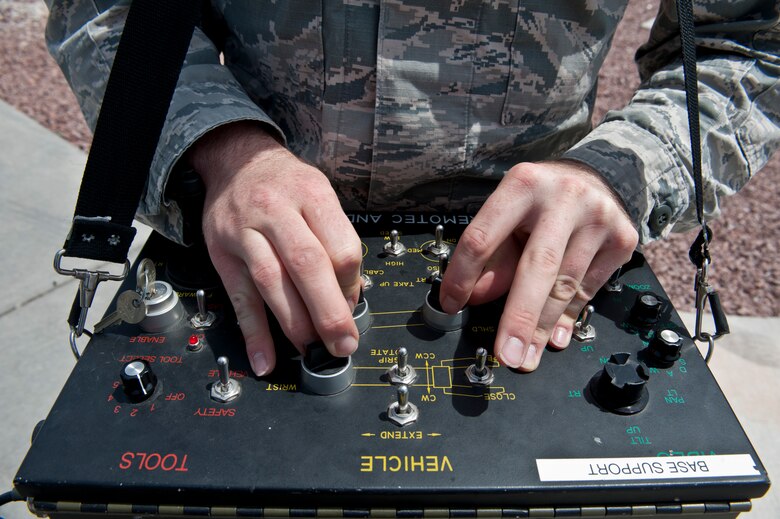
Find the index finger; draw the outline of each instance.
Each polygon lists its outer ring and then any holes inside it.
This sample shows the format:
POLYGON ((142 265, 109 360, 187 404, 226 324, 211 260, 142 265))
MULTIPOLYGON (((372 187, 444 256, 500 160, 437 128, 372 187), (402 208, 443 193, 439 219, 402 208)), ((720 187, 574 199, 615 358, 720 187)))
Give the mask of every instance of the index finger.
MULTIPOLYGON (((465 306, 479 278, 490 259, 505 240, 510 237, 517 227, 527 216, 532 205, 528 191, 502 190, 501 184, 494 193, 490 196, 459 239, 441 286, 441 307, 447 313, 455 313, 465 306)), ((508 182, 506 177, 502 183, 508 182)))

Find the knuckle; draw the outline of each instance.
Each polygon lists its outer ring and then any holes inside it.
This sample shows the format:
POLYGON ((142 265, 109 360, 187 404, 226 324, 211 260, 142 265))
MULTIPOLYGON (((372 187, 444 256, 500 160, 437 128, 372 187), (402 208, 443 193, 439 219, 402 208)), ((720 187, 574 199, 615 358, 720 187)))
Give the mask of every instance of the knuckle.
POLYGON ((587 193, 590 185, 579 176, 568 175, 561 178, 558 185, 558 191, 568 200, 583 200, 587 193))
POLYGON ((577 294, 580 288, 580 284, 578 280, 570 276, 562 274, 559 274, 554 283, 550 293, 550 298, 557 301, 567 303, 573 299, 577 294))
POLYGON ((626 228, 621 230, 614 235, 614 244, 615 248, 626 253, 629 259, 638 243, 638 232, 631 226, 626 226, 626 228))
POLYGON ((537 328, 538 316, 532 312, 526 309, 513 307, 507 307, 504 311, 502 319, 510 330, 514 330, 519 332, 513 335, 520 337, 527 337, 531 332, 537 328))
MULTIPOLYGON (((267 189, 252 189, 247 195, 247 205, 264 213, 270 212, 277 204, 279 202, 280 196, 276 191, 267 189)), ((236 212, 236 214, 241 214, 240 212, 236 212)))
POLYGON ((362 256, 360 248, 350 247, 345 247, 333 252, 331 255, 331 260, 335 271, 338 277, 346 277, 354 274, 358 274, 362 260, 362 256))
POLYGON ((289 263, 290 266, 293 271, 305 277, 307 274, 317 272, 317 266, 323 263, 323 253, 318 247, 311 245, 302 245, 296 249, 295 254, 290 258, 289 263))
POLYGON ((527 260, 529 266, 533 271, 545 274, 557 274, 561 263, 561 252, 557 249, 553 247, 545 245, 541 245, 533 248, 525 252, 528 256, 527 260))
POLYGON ((351 314, 347 313, 330 313, 332 314, 327 314, 318 319, 317 328, 323 337, 336 337, 345 335, 351 333, 354 326, 354 321, 351 314))
POLYGON ((532 191, 538 188, 540 180, 536 165, 528 163, 521 163, 511 168, 505 176, 503 181, 510 190, 517 193, 532 191))
POLYGON ((262 262, 252 265, 250 268, 250 274, 256 285, 260 287, 265 288, 278 284, 281 279, 281 270, 278 264, 271 262, 262 262))
POLYGON ((470 258, 478 258, 482 256, 488 248, 490 242, 489 233, 477 225, 472 224, 466 228, 458 243, 458 250, 461 251, 470 258))

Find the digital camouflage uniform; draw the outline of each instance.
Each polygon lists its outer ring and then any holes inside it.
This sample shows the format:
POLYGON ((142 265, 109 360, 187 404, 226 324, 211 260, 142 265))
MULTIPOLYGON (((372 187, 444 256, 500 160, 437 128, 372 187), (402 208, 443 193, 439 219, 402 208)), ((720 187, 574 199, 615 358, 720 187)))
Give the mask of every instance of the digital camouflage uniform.
MULTIPOLYGON (((590 124, 598 74, 628 0, 214 0, 191 44, 137 216, 174 239, 182 240, 179 209, 163 195, 170 171, 189 146, 213 127, 237 120, 256 120, 282 136, 292 152, 322 170, 330 179, 346 210, 398 210, 476 211, 507 170, 519 162, 566 158, 586 163, 602 174, 623 200, 645 243, 667 233, 673 226, 652 221, 665 210, 677 231, 696 225, 687 123, 675 4, 664 0, 648 41, 637 54, 643 84, 626 108, 611 112, 594 130, 590 124)), ((719 197, 739 190, 768 159, 780 141, 780 37, 778 4, 769 0, 695 0, 706 213, 711 217, 719 212, 719 197)), ((76 93, 88 123, 94 128, 108 74, 129 4, 125 1, 47 0, 51 12, 46 34, 50 49, 76 93)))

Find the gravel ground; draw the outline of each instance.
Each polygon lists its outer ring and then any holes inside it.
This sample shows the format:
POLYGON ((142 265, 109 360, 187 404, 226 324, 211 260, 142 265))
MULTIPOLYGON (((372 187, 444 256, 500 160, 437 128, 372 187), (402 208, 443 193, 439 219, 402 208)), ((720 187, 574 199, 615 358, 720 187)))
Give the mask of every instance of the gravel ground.
MULTIPOLYGON (((779 185, 772 182, 780 168, 780 154, 777 154, 767 167, 736 196, 726 201, 722 217, 712 225, 716 238, 711 248, 714 260, 711 270, 713 284, 718 288, 727 313, 739 315, 780 316, 780 263, 775 258, 780 230, 780 211, 777 206, 779 185)), ((0 11, 0 97, 43 125, 84 150, 88 149, 91 138, 74 98, 56 65, 46 51, 43 37, 46 14, 45 4, 39 0, 3 0, 0 11)), ((658 0, 633 0, 616 36, 612 51, 600 76, 600 94, 597 106, 596 121, 608 110, 624 104, 638 84, 638 77, 633 62, 633 52, 648 36, 647 22, 652 19, 657 8, 658 0)), ((689 311, 693 308, 692 280, 693 268, 687 259, 687 250, 695 234, 675 235, 669 239, 649 245, 645 251, 677 309, 689 311)))

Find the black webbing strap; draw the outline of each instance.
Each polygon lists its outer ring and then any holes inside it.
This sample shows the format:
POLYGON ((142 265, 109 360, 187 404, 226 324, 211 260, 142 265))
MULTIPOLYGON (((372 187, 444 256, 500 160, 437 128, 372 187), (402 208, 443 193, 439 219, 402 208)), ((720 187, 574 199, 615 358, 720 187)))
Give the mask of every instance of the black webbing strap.
POLYGON ((690 259, 697 267, 701 267, 705 260, 709 261, 708 245, 711 240, 712 235, 704 220, 703 203, 703 183, 701 159, 701 146, 698 99, 697 68, 692 0, 677 0, 677 9, 683 59, 683 65, 687 110, 691 147, 691 153, 697 218, 702 227, 699 237, 694 242, 689 252, 690 259))
POLYGON ((135 233, 132 222, 139 203, 178 78, 196 24, 200 16, 200 0, 134 0, 131 5, 107 84, 79 194, 71 230, 64 246, 65 256, 120 263, 125 261, 135 233))
POLYGON ((709 244, 713 237, 712 232, 705 220, 703 206, 703 181, 701 159, 701 145, 698 98, 698 85, 693 11, 692 0, 677 0, 677 9, 683 59, 683 66, 688 120, 689 126, 697 218, 701 226, 701 230, 689 250, 689 257, 697 269, 695 288, 696 292, 696 324, 694 338, 698 340, 709 340, 710 348, 707 359, 711 356, 713 340, 729 332, 729 325, 717 292, 707 281, 708 267, 711 262, 709 244), (715 327, 714 333, 703 332, 702 325, 704 306, 709 302, 715 327))

